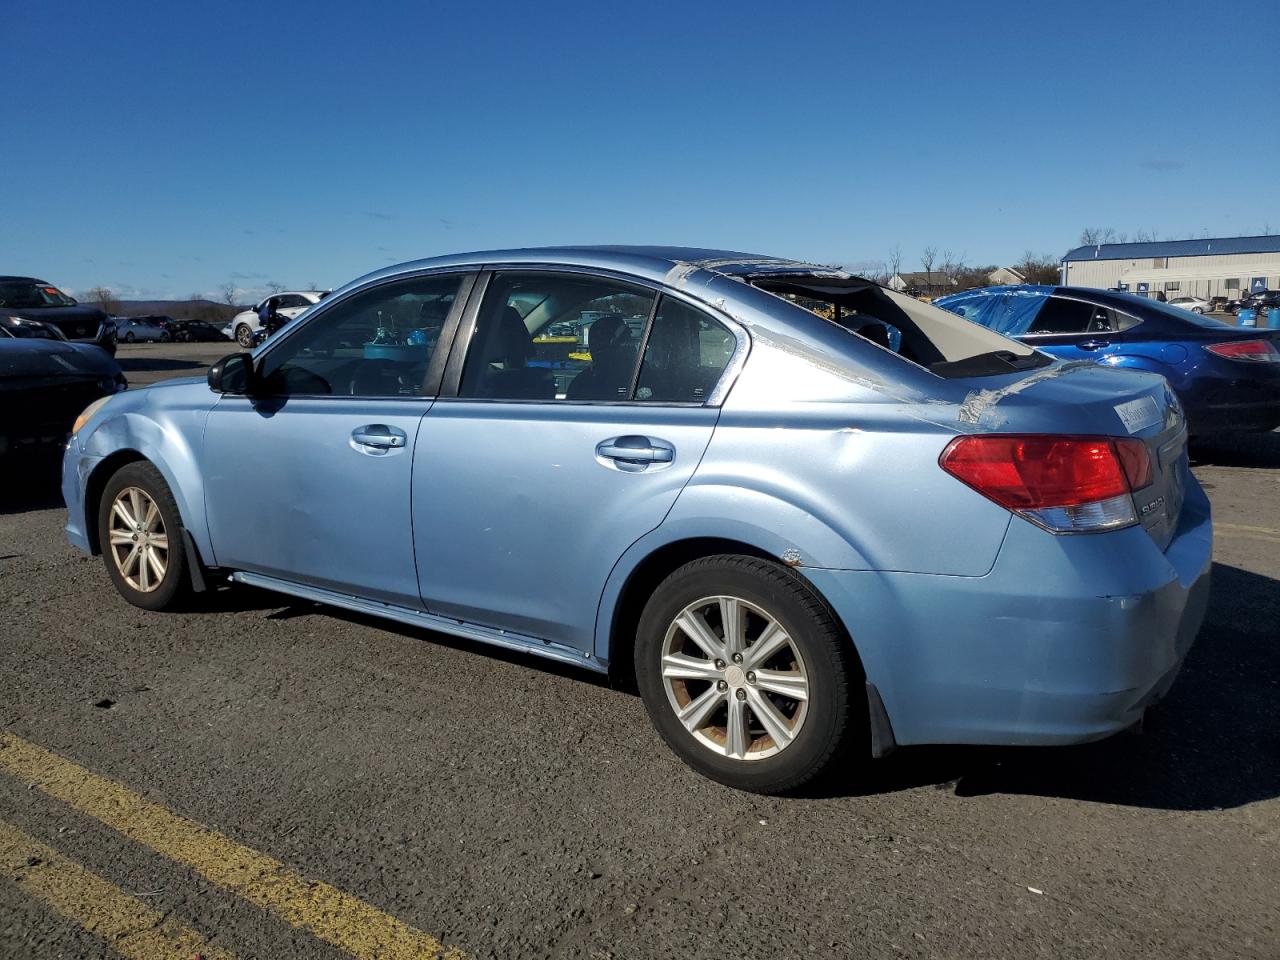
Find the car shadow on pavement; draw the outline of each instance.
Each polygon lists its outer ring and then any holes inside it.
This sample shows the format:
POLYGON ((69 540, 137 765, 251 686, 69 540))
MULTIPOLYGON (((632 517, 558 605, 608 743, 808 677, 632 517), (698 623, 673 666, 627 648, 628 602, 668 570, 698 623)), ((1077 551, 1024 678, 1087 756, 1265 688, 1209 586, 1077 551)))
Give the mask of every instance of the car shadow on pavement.
POLYGON ((1198 439, 1192 442, 1189 450, 1192 466, 1228 466, 1262 468, 1280 468, 1280 432, 1274 431, 1269 433, 1246 433, 1224 434, 1211 439, 1198 439))
POLYGON ((932 785, 960 796, 1023 794, 1168 810, 1214 810, 1280 797, 1280 724, 1275 710, 1280 688, 1280 581, 1227 565, 1214 564, 1211 601, 1204 626, 1169 697, 1150 710, 1141 735, 1122 734, 1094 744, 1057 748, 1000 748, 920 747, 903 749, 874 765, 871 780, 856 784, 835 779, 822 785, 824 796, 881 793, 932 785))

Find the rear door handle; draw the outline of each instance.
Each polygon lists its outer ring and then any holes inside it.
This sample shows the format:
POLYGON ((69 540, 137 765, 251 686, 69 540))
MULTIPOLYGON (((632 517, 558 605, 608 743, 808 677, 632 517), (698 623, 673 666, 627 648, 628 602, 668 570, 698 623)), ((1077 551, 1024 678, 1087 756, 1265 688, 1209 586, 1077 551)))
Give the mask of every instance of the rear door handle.
POLYGON ((614 467, 625 472, 638 472, 647 468, 653 464, 670 464, 674 459, 674 449, 667 441, 636 435, 628 435, 608 439, 598 444, 595 449, 597 457, 614 467))
POLYGON ((382 424, 370 424, 355 429, 350 436, 354 446, 386 450, 405 447, 407 440, 407 435, 401 430, 382 424))
POLYGON ((1096 350, 1110 345, 1110 340, 1094 339, 1091 339, 1080 342, 1078 345, 1080 349, 1087 350, 1096 350))

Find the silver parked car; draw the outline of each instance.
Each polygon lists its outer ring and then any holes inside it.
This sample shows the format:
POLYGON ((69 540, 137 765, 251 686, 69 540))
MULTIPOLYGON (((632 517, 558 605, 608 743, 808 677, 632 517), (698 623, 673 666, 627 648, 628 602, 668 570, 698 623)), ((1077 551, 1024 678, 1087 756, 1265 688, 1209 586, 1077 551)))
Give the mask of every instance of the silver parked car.
POLYGON ((173 337, 167 326, 169 317, 140 316, 138 317, 117 317, 117 337, 119 341, 127 343, 140 342, 169 342, 173 337))
MULTIPOLYGON (((832 766, 847 770, 902 743, 1064 744, 1097 739, 1131 726, 1169 689, 1205 614, 1211 553, 1210 504, 1187 466, 1185 417, 1163 377, 1056 359, 992 330, 839 270, 770 257, 702 249, 610 247, 492 251, 419 261, 373 273, 330 295, 254 352, 229 354, 203 377, 130 391, 89 407, 78 419, 62 470, 70 542, 104 558, 108 575, 127 602, 160 611, 219 578, 538 655, 636 682, 655 728, 684 761, 721 782, 763 793, 792 789, 832 766)), ((494 695, 494 709, 519 710, 518 699, 494 695)))
POLYGON ((1190 311, 1197 314, 1204 314, 1212 312, 1213 308, 1213 304, 1208 300, 1204 298, 1192 296, 1182 296, 1173 298, 1167 301, 1169 305, 1190 311))

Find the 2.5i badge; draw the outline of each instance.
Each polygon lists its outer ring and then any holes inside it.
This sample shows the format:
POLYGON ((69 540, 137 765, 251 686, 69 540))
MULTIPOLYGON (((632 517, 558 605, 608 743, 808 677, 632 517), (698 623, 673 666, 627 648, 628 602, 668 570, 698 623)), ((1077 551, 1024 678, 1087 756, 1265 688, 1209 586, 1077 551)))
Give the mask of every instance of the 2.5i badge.
POLYGON ((1152 425, 1160 424, 1163 420, 1159 406, 1152 397, 1143 397, 1114 406, 1115 411, 1130 434, 1136 433, 1152 425))

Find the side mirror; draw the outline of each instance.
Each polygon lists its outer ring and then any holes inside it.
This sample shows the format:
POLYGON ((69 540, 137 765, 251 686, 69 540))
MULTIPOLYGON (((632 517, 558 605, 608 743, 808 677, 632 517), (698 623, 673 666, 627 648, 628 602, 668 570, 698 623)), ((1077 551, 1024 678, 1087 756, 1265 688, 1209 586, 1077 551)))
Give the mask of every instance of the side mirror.
POLYGON ((252 354, 240 352, 230 354, 215 362, 208 370, 207 381, 210 389, 215 393, 226 394, 248 395, 252 393, 255 379, 252 354))

